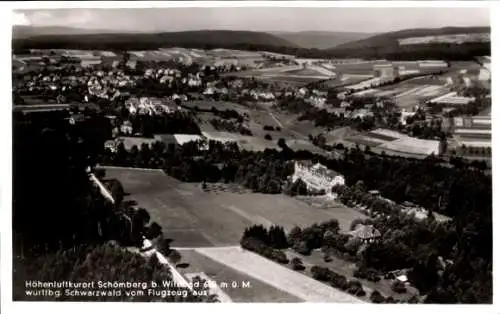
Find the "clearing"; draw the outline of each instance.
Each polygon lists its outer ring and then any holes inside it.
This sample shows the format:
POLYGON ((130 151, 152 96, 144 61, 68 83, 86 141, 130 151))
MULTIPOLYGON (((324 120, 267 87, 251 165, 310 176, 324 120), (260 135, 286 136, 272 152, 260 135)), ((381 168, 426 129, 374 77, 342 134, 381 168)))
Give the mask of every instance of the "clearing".
POLYGON ((173 247, 198 247, 238 245, 245 228, 255 224, 277 224, 288 230, 295 226, 303 227, 335 218, 343 228, 349 226, 352 219, 363 216, 358 212, 334 201, 329 201, 329 208, 316 207, 286 195, 280 194, 275 195, 248 193, 237 193, 225 191, 215 192, 204 192, 198 184, 180 182, 158 170, 145 170, 126 168, 105 168, 107 177, 118 179, 122 184, 127 195, 125 199, 131 199, 137 201, 139 207, 145 207, 151 215, 151 221, 155 221, 162 226, 165 237, 174 239, 173 247))
POLYGON ((182 256, 182 262, 189 266, 183 268, 178 267, 179 272, 186 275, 190 273, 202 272, 206 274, 210 279, 216 283, 219 288, 231 298, 233 302, 302 302, 301 299, 286 292, 270 285, 247 274, 227 266, 219 262, 200 253, 195 249, 182 249, 180 252, 182 256), (245 284, 250 283, 249 287, 245 284))

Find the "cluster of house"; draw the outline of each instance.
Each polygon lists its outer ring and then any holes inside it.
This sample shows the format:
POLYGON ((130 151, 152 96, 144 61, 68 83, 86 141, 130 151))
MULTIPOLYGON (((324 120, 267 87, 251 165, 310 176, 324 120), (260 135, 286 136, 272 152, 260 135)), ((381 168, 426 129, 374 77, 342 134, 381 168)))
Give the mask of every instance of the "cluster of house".
POLYGON ((183 108, 175 104, 175 100, 178 99, 182 101, 187 101, 187 95, 174 95, 170 97, 161 98, 151 97, 143 97, 139 98, 135 97, 132 97, 126 100, 124 105, 131 115, 157 115, 167 113, 172 113, 178 111, 182 111, 183 108))
POLYGON ((134 86, 135 82, 135 78, 125 74, 121 71, 111 71, 107 72, 101 71, 96 71, 95 75, 88 78, 87 85, 89 94, 100 98, 109 99, 114 99, 120 95, 120 88, 134 86))

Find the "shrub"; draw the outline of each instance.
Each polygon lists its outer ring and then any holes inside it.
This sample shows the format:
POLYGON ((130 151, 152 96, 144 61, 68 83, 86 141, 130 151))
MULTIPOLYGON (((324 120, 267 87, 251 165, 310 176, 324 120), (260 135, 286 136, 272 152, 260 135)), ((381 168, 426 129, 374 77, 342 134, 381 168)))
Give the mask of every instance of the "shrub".
POLYGON ((381 293, 376 290, 374 290, 371 295, 370 298, 371 302, 374 303, 381 304, 379 303, 384 303, 386 301, 384 297, 381 294, 381 293))
POLYGON ((353 295, 357 295, 362 292, 361 291, 365 292, 364 291, 360 282, 356 280, 354 280, 348 282, 348 290, 347 288, 348 293, 349 293, 353 295))
POLYGON ((171 252, 172 251, 170 247, 171 239, 161 239, 158 244, 158 251, 164 255, 164 256, 168 256, 171 252))
POLYGON ((286 254, 279 250, 273 250, 271 254, 271 258, 279 263, 284 264, 288 264, 289 260, 287 259, 286 254))
POLYGON ((272 139, 271 135, 267 134, 263 137, 267 140, 272 140, 272 139))
POLYGON ((293 248, 296 252, 302 255, 309 255, 311 254, 311 250, 308 246, 306 241, 299 241, 298 243, 297 241, 293 247, 293 248))
POLYGON ((303 261, 299 258, 296 257, 291 260, 292 268, 292 269, 297 271, 301 271, 305 269, 305 267, 302 262, 303 261))
POLYGON ((406 287, 404 283, 398 280, 396 280, 392 285, 392 290, 397 293, 405 293, 407 291, 406 287))
POLYGON ((353 272, 354 277, 368 280, 373 282, 377 282, 380 281, 380 277, 379 277, 377 272, 374 270, 370 268, 361 267, 357 269, 353 272))
POLYGON ((243 248, 256 253, 262 256, 275 261, 279 263, 286 264, 289 262, 286 256, 286 254, 279 250, 271 248, 263 242, 258 239, 252 237, 248 238, 247 237, 243 237, 240 243, 243 248))
POLYGON ((153 222, 150 227, 147 228, 146 234, 146 238, 150 240, 154 239, 162 235, 162 228, 155 222, 153 222))
POLYGON ((170 254, 168 256, 169 261, 174 264, 178 263, 181 259, 182 257, 180 253, 176 250, 171 250, 170 254))
POLYGON ((321 281, 327 281, 330 279, 329 274, 329 269, 327 268, 317 266, 313 266, 311 269, 311 273, 314 279, 321 281))
POLYGON ((395 279, 395 275, 392 273, 387 273, 386 275, 385 273, 384 279, 392 280, 395 279))

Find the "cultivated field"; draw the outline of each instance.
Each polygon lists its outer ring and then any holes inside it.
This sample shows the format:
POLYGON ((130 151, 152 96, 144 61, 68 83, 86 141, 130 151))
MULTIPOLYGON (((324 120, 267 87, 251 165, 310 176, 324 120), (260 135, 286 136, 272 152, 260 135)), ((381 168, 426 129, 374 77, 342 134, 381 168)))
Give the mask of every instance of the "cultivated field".
MULTIPOLYGON (((427 76, 425 77, 420 77, 396 84, 379 88, 376 88, 360 91, 354 94, 356 96, 370 96, 392 98, 399 107, 406 108, 417 105, 419 102, 433 99, 433 98, 447 94, 449 90, 447 86, 445 86, 445 80, 441 77, 427 76)), ((357 84, 361 86, 370 86, 371 82, 368 81, 357 84)))
POLYGON ((242 114, 249 113, 248 108, 236 103, 223 101, 205 100, 192 100, 183 103, 183 106, 194 109, 196 107, 202 110, 211 110, 213 106, 218 110, 234 110, 242 114))
POLYGON ((349 294, 331 287, 280 265, 251 252, 238 248, 200 248, 195 251, 239 271, 247 274, 263 282, 286 292, 306 302, 324 302, 347 303, 364 303, 359 299, 349 294))
POLYGON ((117 178, 123 185, 128 199, 136 200, 139 206, 147 209, 151 216, 151 220, 160 224, 166 237, 174 239, 173 246, 189 247, 237 245, 245 228, 254 224, 262 224, 267 225, 278 224, 289 230, 296 225, 302 227, 325 221, 336 217, 342 226, 348 226, 351 220, 362 215, 356 211, 339 204, 326 210, 312 206, 286 195, 253 194, 241 194, 229 192, 204 192, 199 184, 183 183, 165 175, 162 171, 113 168, 107 168, 107 178, 117 178))
POLYGON ((242 272, 221 263, 198 252, 194 249, 182 249, 178 251, 182 254, 182 262, 187 264, 187 267, 177 269, 183 274, 187 274, 195 272, 203 272, 213 281, 231 298, 233 302, 302 302, 301 299, 253 277, 249 274, 242 272), (245 283, 250 283, 250 287, 242 287, 245 283), (238 286, 233 289, 233 283, 238 286))
POLYGON ((389 130, 383 129, 377 129, 372 131, 354 135, 346 138, 346 140, 359 145, 368 146, 371 148, 376 148, 375 152, 383 151, 395 155, 404 154, 401 156, 414 157, 430 155, 431 153, 438 154, 439 150, 439 141, 433 140, 425 140, 414 138, 404 134, 389 130))
POLYGON ((439 43, 460 44, 468 42, 490 42, 490 33, 472 33, 470 34, 461 34, 439 35, 433 36, 411 37, 398 40, 399 44, 403 46, 403 45, 424 44, 439 43))
POLYGON ((320 80, 325 80, 336 74, 331 71, 322 67, 312 67, 304 68, 301 66, 294 65, 290 66, 286 66, 265 68, 235 73, 230 73, 227 75, 231 75, 243 77, 253 77, 257 79, 269 82, 284 83, 299 85, 303 85, 320 80))
MULTIPOLYGON (((214 140, 222 142, 234 142, 238 143, 239 147, 247 150, 258 151, 262 151, 267 148, 274 149, 279 149, 277 142, 279 137, 275 138, 271 140, 267 140, 262 137, 258 136, 246 136, 235 133, 215 131, 212 132, 208 131, 202 131, 203 135, 210 140, 214 140)), ((257 128, 257 132, 264 132, 257 128)), ((265 132, 270 134, 274 132, 272 132, 265 132)))

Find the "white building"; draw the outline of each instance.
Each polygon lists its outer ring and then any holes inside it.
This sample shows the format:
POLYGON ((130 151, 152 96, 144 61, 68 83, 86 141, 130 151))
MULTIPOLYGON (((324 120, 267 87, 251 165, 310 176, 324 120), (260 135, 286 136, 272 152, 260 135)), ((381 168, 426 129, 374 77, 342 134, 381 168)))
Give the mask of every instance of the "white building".
POLYGON ((323 190, 327 193, 331 193, 332 187, 336 185, 345 185, 345 178, 341 175, 331 170, 324 166, 319 163, 314 164, 310 162, 296 161, 295 166, 294 173, 292 177, 292 181, 294 182, 299 179, 300 179, 306 183, 309 190, 313 190, 318 191, 323 190))
POLYGON ((406 122, 407 118, 412 116, 416 114, 416 112, 407 111, 404 107, 401 112, 400 122, 402 125, 406 125, 406 122))
POLYGON ((491 79, 491 63, 484 63, 483 67, 481 68, 478 76, 478 80, 483 81, 487 81, 491 79))

